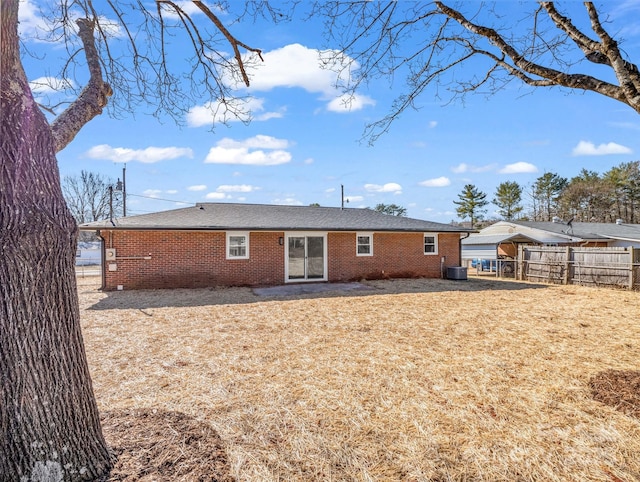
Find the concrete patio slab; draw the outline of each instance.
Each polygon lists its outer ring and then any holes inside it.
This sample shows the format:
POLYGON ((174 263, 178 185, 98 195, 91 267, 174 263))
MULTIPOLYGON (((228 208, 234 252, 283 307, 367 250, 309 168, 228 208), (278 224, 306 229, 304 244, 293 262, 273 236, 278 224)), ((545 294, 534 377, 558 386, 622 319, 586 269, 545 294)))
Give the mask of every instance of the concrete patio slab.
POLYGON ((294 296, 298 295, 337 291, 371 290, 375 288, 356 282, 349 283, 302 283, 252 289, 255 295, 262 296, 294 296))

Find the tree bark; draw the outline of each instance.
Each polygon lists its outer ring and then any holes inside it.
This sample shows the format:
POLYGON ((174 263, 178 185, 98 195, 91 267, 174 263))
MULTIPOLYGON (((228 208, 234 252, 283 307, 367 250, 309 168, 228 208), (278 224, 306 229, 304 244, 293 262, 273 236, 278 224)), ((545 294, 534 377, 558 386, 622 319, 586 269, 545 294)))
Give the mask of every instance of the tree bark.
POLYGON ((93 480, 109 471, 111 457, 102 434, 82 338, 74 267, 77 227, 65 204, 61 189, 56 157, 56 140, 44 116, 34 101, 20 60, 18 34, 18 0, 2 0, 0 15, 0 122, 2 147, 0 154, 0 362, 0 481, 64 481, 93 480))

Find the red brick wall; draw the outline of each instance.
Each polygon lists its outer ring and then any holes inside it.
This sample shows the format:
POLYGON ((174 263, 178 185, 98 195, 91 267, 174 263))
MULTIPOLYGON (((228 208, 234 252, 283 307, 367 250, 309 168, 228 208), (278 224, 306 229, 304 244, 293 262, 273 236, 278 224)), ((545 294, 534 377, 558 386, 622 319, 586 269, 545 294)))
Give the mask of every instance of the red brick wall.
POLYGON ((278 239, 284 233, 262 232, 250 232, 249 249, 250 259, 226 259, 226 236, 224 232, 148 231, 104 231, 100 234, 105 240, 105 247, 112 247, 116 249, 116 258, 117 271, 109 271, 109 265, 114 263, 105 260, 106 289, 115 290, 119 284, 125 289, 195 287, 262 285, 280 285, 284 279, 284 246, 279 245, 278 239), (140 258, 150 256, 149 260, 128 258, 140 258))
MULTIPOLYGON (((281 232, 250 232, 249 259, 226 260, 226 236, 224 232, 150 231, 102 231, 106 248, 116 248, 117 261, 105 261, 105 290, 115 290, 120 285, 126 289, 227 286, 283 285, 285 277, 285 247, 279 244, 279 238, 285 235, 281 232), (111 264, 117 265, 117 271, 108 271, 111 264)), ((373 256, 356 256, 356 233, 344 233, 327 233, 328 281, 342 281, 396 277, 440 277, 442 256, 446 257, 445 266, 459 266, 459 233, 439 234, 438 255, 423 255, 423 235, 419 233, 373 233, 373 256)))
POLYGON ((438 235, 438 254, 424 255, 423 233, 373 233, 373 256, 356 256, 356 233, 328 233, 329 281, 343 281, 363 279, 375 279, 409 277, 441 277, 441 258, 445 256, 445 266, 459 266, 460 260, 460 253, 459 249, 460 235, 456 233, 438 235))

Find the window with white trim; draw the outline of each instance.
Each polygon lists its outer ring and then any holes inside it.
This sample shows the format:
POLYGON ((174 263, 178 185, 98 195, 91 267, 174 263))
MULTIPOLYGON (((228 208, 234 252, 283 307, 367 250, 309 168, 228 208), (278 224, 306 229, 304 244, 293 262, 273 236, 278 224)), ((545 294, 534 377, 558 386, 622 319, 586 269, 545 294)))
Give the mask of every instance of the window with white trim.
POLYGON ((249 233, 245 232, 226 232, 226 255, 227 259, 249 259, 249 233))
POLYGON ((437 233, 424 233, 424 255, 433 255, 438 254, 438 237, 437 233))
POLYGON ((373 256, 373 233, 356 233, 356 252, 357 256, 373 256))

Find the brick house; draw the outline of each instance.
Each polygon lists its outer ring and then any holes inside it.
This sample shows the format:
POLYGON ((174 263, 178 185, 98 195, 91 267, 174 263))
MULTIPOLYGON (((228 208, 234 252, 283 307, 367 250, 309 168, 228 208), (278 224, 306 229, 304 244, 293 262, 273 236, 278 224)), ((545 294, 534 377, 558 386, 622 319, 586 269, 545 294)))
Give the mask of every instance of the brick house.
POLYGON ((225 286, 265 286, 299 282, 331 282, 398 277, 441 277, 447 267, 459 266, 461 261, 461 238, 472 230, 439 223, 383 214, 367 209, 212 203, 202 203, 194 207, 83 224, 80 230, 95 231, 102 240, 103 252, 102 274, 104 290, 225 286))

